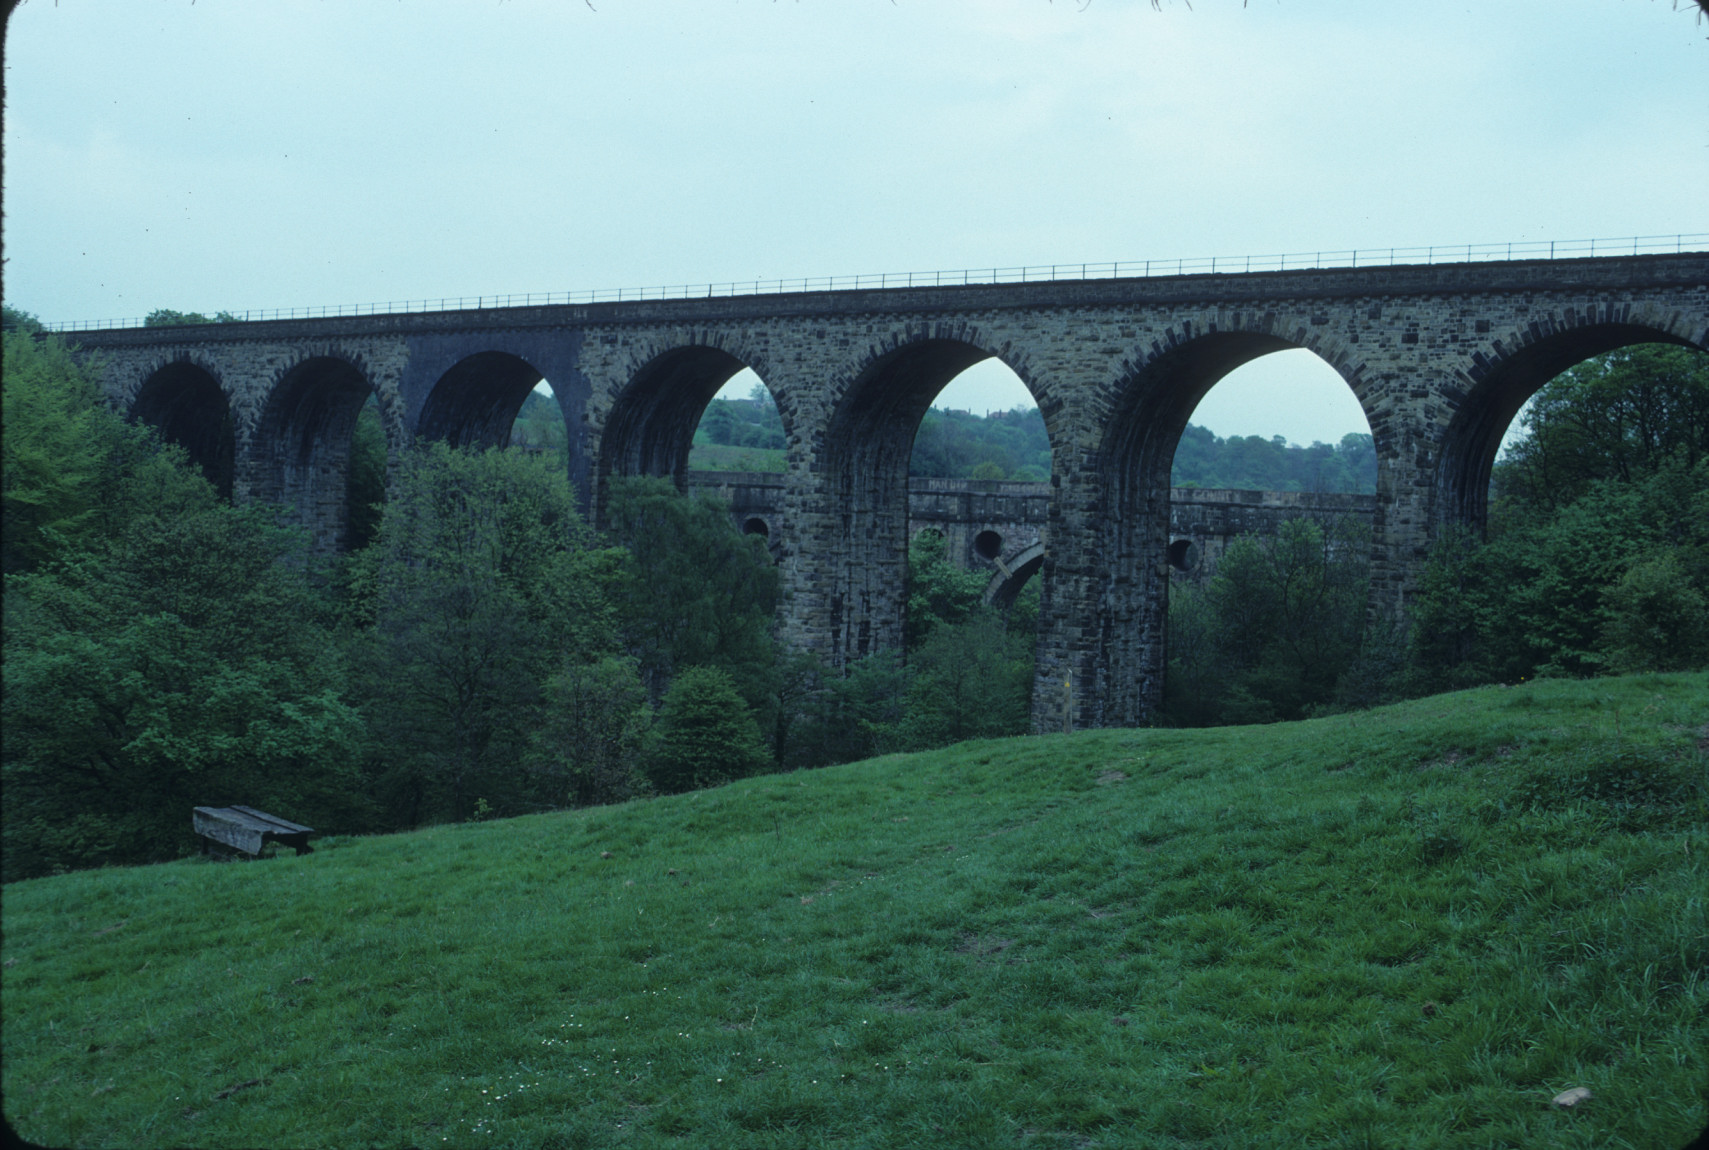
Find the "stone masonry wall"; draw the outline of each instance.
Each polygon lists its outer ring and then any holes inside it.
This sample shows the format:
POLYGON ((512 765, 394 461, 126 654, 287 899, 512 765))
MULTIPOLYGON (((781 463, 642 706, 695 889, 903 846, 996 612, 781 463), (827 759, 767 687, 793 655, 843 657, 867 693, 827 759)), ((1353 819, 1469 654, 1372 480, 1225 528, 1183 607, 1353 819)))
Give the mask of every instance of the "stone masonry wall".
MULTIPOLYGON (((1312 350, 1340 374, 1365 411, 1378 451, 1378 488, 1372 503, 1373 614, 1399 616, 1430 541, 1443 522, 1480 522, 1490 466, 1502 431, 1524 398, 1564 366, 1626 344, 1658 340, 1709 349, 1709 253, 904 289, 503 309, 80 333, 115 403, 130 408, 141 389, 212 379, 231 407, 236 497, 288 500, 329 548, 339 545, 350 422, 366 395, 377 395, 394 455, 417 436, 499 444, 534 380, 548 379, 566 419, 572 480, 596 519, 605 476, 638 472, 686 479, 687 446, 704 405, 734 370, 753 367, 775 395, 789 446, 779 511, 767 532, 786 584, 781 635, 836 662, 900 643, 909 524, 915 499, 906 466, 917 421, 940 387, 969 364, 994 355, 1015 371, 1039 402, 1054 453, 1047 512, 1001 520, 1048 543, 1035 557, 1044 586, 1033 721, 1039 730, 1142 723, 1160 698, 1171 512, 1168 462, 1193 407, 1220 377, 1249 359, 1291 346, 1312 350)), ((986 514, 971 503, 953 509, 971 521, 986 514)))

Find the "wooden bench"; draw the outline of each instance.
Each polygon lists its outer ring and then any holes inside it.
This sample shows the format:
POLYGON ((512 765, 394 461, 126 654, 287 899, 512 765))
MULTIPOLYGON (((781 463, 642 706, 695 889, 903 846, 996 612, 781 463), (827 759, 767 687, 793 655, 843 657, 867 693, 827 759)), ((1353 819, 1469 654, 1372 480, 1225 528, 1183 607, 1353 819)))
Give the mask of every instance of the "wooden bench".
POLYGON ((207 853, 211 843, 217 843, 252 856, 258 856, 266 843, 273 842, 293 847, 299 856, 313 851, 307 840, 314 828, 287 821, 247 806, 232 806, 227 808, 195 807, 193 813, 193 826, 196 833, 204 838, 203 851, 207 853))

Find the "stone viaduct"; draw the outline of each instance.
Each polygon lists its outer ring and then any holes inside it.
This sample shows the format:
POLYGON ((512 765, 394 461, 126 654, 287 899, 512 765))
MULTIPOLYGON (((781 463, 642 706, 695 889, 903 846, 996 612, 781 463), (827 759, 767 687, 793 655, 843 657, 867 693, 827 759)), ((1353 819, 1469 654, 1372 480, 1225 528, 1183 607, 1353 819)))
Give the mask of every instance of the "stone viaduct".
POLYGON ((1341 375, 1367 415, 1380 464, 1373 510, 1373 613, 1399 613, 1432 537, 1446 523, 1482 524, 1489 473, 1502 433, 1525 399, 1554 374, 1592 355, 1642 341, 1709 348, 1709 253, 835 291, 399 314, 80 332, 113 401, 183 445, 237 497, 285 502, 331 547, 343 536, 348 441, 359 408, 376 396, 394 457, 418 437, 499 446, 529 390, 543 377, 552 386, 568 429, 570 478, 596 520, 609 476, 650 473, 684 482, 690 438, 709 399, 742 366, 753 368, 775 395, 789 446, 780 519, 769 531, 786 589, 780 635, 836 664, 901 642, 912 443, 919 420, 943 384, 974 362, 997 356, 1028 386, 1040 406, 1053 447, 1033 721, 1038 730, 1141 724, 1160 698, 1170 537, 1170 467, 1176 442, 1199 399, 1227 372, 1260 355, 1291 347, 1311 349, 1341 375))
MULTIPOLYGON (((945 538, 947 560, 959 567, 990 574, 985 601, 1005 608, 1042 567, 1046 547, 1052 487, 1047 483, 910 477, 909 482, 909 535, 935 530, 945 538)), ((1275 535, 1285 519, 1304 517, 1327 522, 1349 517, 1369 529, 1375 510, 1375 496, 1368 495, 1172 487, 1167 558, 1171 577, 1200 580, 1212 574, 1223 551, 1240 535, 1275 535)), ((745 533, 766 537, 774 555, 780 547, 771 541, 775 525, 783 524, 786 480, 783 474, 718 471, 689 471, 686 485, 691 492, 708 494, 730 505, 733 523, 745 533)))

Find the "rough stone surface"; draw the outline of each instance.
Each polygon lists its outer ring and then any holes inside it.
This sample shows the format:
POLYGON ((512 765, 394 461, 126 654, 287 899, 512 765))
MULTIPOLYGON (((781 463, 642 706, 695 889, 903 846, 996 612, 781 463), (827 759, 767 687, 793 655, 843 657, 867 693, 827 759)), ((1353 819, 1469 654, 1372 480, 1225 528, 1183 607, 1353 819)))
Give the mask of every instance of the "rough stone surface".
MULTIPOLYGON (((910 477, 909 484, 909 539, 931 529, 945 536, 947 560, 961 568, 990 574, 986 600, 1006 607, 1043 565, 1053 488, 1047 483, 910 477)), ((1373 495, 1172 487, 1169 534, 1174 578, 1200 581, 1212 575, 1226 547, 1241 535, 1274 536, 1286 519, 1307 518, 1328 522, 1350 517, 1369 529, 1377 505, 1373 495), (1190 562, 1173 564, 1174 549, 1190 543, 1190 562)), ((781 544, 772 541, 775 530, 781 536, 786 480, 782 474, 722 471, 688 471, 687 488, 729 504, 734 524, 746 533, 762 535, 775 556, 781 544)))
POLYGON ((1257 356, 1293 346, 1312 350, 1341 375, 1367 414, 1378 456, 1371 612, 1393 617, 1402 610, 1431 540, 1445 522, 1481 523, 1491 465, 1503 431, 1524 400, 1558 371, 1596 353, 1651 340, 1709 349, 1709 253, 832 292, 277 321, 80 333, 114 402, 178 435, 211 473, 228 472, 235 497, 288 501, 329 549, 342 541, 350 427, 364 399, 377 395, 394 457, 416 436, 501 444, 530 386, 548 378, 567 421, 570 477, 597 519, 607 476, 642 472, 686 480, 687 449, 702 410, 721 384, 743 366, 754 368, 775 394, 789 446, 780 513, 767 529, 785 579, 782 638, 837 662, 901 642, 911 500, 907 466, 916 424, 941 386, 970 363, 995 355, 1016 372, 1039 402, 1054 452, 1048 518, 1040 527, 1043 601, 1033 719, 1039 730, 1143 723, 1161 696, 1170 524, 1169 467, 1177 440, 1198 400, 1228 371, 1257 356), (188 415, 218 398, 226 411, 188 415))

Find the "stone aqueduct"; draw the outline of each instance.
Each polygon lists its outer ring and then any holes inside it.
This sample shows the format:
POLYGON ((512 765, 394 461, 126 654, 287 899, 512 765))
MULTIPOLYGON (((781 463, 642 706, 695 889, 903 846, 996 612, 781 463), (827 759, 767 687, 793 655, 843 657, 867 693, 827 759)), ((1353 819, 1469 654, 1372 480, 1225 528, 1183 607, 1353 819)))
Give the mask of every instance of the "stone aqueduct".
POLYGON ((1198 400, 1233 367, 1280 348, 1309 348, 1339 373, 1365 410, 1380 461, 1374 523, 1372 613, 1393 616, 1403 607, 1430 540, 1445 523, 1481 524, 1492 461, 1505 428, 1526 398, 1561 369, 1619 346, 1656 341, 1709 349, 1709 253, 825 292, 458 311, 81 332, 112 400, 182 444, 238 497, 287 502, 329 547, 343 535, 349 434, 363 402, 376 395, 394 460, 415 438, 502 445, 524 398, 540 378, 549 380, 568 428, 570 478, 596 519, 608 477, 649 473, 685 482, 688 447, 706 403, 743 366, 755 369, 777 399, 789 447, 778 522, 770 539, 786 585, 780 636, 837 663, 901 642, 903 623, 911 440, 939 388, 972 363, 997 356, 1032 390, 1046 423, 1053 451, 1033 715, 1038 730, 1142 723, 1161 696, 1171 469, 1175 444, 1198 400))

